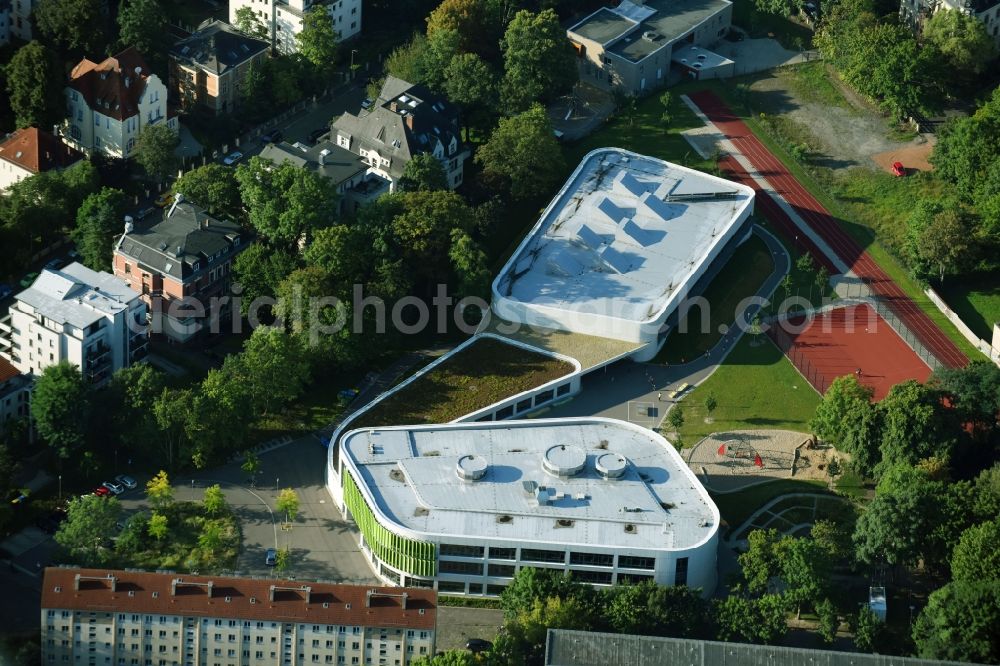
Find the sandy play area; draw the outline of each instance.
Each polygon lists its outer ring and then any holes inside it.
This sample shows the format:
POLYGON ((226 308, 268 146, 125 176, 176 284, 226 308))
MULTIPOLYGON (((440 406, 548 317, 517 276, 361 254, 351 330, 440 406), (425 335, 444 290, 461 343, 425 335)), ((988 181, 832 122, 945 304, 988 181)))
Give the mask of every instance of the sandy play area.
POLYGON ((931 171, 934 167, 927 161, 937 140, 933 134, 925 134, 926 142, 916 145, 912 145, 872 155, 872 160, 885 171, 891 173, 891 165, 897 161, 902 163, 908 174, 918 171, 931 171))

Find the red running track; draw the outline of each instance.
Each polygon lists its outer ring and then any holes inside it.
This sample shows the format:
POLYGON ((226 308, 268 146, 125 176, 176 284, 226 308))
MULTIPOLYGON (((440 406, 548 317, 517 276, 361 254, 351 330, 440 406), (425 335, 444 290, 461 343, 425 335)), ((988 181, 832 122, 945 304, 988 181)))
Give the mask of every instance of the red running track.
MULTIPOLYGON (((701 91, 688 96, 767 181, 776 193, 788 203, 802 219, 870 289, 881 300, 899 317, 918 340, 947 367, 964 367, 969 360, 926 314, 908 297, 861 247, 844 231, 836 220, 787 170, 718 96, 709 91, 701 91)), ((759 192, 758 201, 766 216, 787 234, 798 237, 818 261, 837 272, 823 252, 800 233, 795 224, 771 196, 760 189, 732 157, 727 157, 719 163, 738 179, 759 192)))

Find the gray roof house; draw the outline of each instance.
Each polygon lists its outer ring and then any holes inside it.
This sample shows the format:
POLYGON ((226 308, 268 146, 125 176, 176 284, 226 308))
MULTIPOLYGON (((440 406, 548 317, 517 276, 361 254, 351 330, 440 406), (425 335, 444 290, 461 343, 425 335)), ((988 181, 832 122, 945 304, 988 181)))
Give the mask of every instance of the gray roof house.
POLYGON ((334 182, 340 195, 340 213, 351 210, 350 205, 353 201, 355 209, 364 203, 360 190, 369 166, 360 155, 351 152, 325 139, 311 147, 284 142, 267 144, 260 153, 260 157, 278 164, 290 163, 298 167, 308 169, 334 182))
POLYGON ((368 111, 362 111, 360 115, 345 113, 334 121, 332 134, 338 146, 360 156, 368 167, 368 176, 382 179, 388 183, 390 191, 394 191, 407 163, 417 154, 430 153, 440 160, 445 170, 449 187, 453 189, 462 184, 464 163, 470 153, 461 140, 458 109, 448 101, 434 94, 424 86, 412 84, 388 75, 377 100, 368 111))

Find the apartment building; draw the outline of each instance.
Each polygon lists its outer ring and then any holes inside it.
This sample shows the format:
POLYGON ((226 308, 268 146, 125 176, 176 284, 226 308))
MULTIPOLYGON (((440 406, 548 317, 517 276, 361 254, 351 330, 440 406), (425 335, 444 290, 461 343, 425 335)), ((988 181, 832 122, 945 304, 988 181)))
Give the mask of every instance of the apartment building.
POLYGON ((46 568, 41 597, 41 643, 43 664, 175 666, 295 666, 313 664, 404 666, 417 657, 434 655, 437 597, 433 590, 355 586, 313 582, 70 568, 46 568))
POLYGON ((10 28, 9 33, 11 37, 15 37, 24 41, 29 41, 33 38, 32 23, 32 13, 40 0, 10 0, 9 19, 9 24, 10 28))
POLYGON ((217 115, 232 112, 240 103, 240 85, 250 68, 263 62, 270 47, 268 42, 247 36, 225 22, 214 20, 202 25, 195 33, 173 45, 170 51, 170 69, 169 80, 170 88, 185 110, 201 105, 217 115))
POLYGON ((984 23, 987 32, 1000 49, 1000 1, 996 0, 900 0, 900 19, 915 32, 919 32, 922 26, 922 22, 937 11, 946 10, 959 11, 968 15, 974 16, 984 23))
POLYGON ((146 126, 164 123, 174 131, 178 131, 177 118, 168 114, 166 85, 149 68, 140 53, 131 47, 98 63, 85 58, 73 68, 68 85, 65 90, 67 106, 67 120, 63 129, 63 140, 78 149, 89 153, 96 150, 116 158, 128 158, 134 155, 135 143, 140 133, 146 126))
POLYGON ((60 170, 68 167, 85 158, 82 153, 65 144, 54 134, 32 127, 16 130, 0 143, 0 193, 25 178, 52 170, 60 170))
POLYGON ((106 383, 114 372, 144 357, 147 349, 146 322, 146 305, 123 281, 108 273, 98 273, 76 262, 59 270, 45 269, 29 288, 17 294, 8 314, 0 323, 0 356, 6 359, 21 373, 39 375, 46 367, 66 361, 78 366, 86 378, 98 386, 106 383))
POLYGON ((9 420, 29 417, 31 380, 28 376, 21 373, 6 358, 0 358, 0 430, 9 420))
POLYGON ((249 245, 238 223, 213 218, 201 208, 178 194, 174 203, 165 213, 162 221, 146 228, 128 227, 117 243, 113 259, 113 273, 140 295, 148 307, 152 333, 163 334, 175 342, 185 343, 200 331, 223 319, 230 310, 229 299, 232 261, 249 245))
POLYGON ((11 10, 12 0, 0 0, 0 47, 8 44, 10 40, 10 31, 12 20, 12 15, 11 10))
POLYGON ((273 48, 282 53, 295 53, 299 49, 295 36, 302 31, 304 17, 311 11, 328 11, 339 39, 345 41, 357 35, 361 29, 362 0, 229 0, 229 22, 236 25, 236 12, 243 7, 249 7, 267 28, 270 42, 273 48))

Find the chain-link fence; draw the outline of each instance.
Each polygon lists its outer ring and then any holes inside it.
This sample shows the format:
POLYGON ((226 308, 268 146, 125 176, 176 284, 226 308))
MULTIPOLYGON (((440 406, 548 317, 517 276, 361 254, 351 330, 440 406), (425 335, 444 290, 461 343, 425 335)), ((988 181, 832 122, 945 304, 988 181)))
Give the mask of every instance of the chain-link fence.
POLYGON ((938 359, 925 345, 918 334, 907 327, 902 320, 893 310, 891 304, 879 298, 870 300, 870 305, 875 309, 877 314, 890 325, 893 329, 914 352, 933 370, 937 370, 942 364, 938 359))
POLYGON ((792 338, 781 326, 771 326, 766 333, 813 387, 822 394, 826 391, 833 378, 829 378, 813 365, 802 351, 796 347, 792 338))

